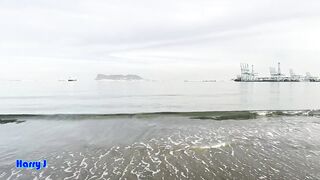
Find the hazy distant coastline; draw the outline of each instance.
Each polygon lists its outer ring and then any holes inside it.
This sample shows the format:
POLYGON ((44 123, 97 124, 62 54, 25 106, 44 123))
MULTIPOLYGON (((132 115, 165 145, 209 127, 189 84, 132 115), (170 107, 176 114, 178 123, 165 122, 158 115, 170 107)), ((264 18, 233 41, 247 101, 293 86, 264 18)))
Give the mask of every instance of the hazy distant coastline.
POLYGON ((143 78, 137 75, 132 74, 124 75, 119 74, 115 75, 108 75, 102 74, 98 74, 95 79, 96 80, 106 80, 127 81, 142 80, 143 80, 143 78))

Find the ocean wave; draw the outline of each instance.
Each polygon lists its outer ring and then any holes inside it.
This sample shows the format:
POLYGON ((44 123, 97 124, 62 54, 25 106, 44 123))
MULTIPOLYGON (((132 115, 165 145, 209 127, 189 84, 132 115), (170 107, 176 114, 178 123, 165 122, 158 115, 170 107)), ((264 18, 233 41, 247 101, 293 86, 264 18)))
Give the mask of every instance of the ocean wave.
POLYGON ((209 120, 241 120, 256 119, 259 117, 267 117, 290 116, 320 116, 320 110, 259 110, 255 110, 253 111, 202 111, 180 112, 159 112, 137 113, 126 113, 104 114, 0 114, 0 121, 13 120, 17 120, 22 118, 27 119, 63 119, 67 120, 96 119, 121 118, 152 118, 162 116, 172 116, 189 117, 190 119, 209 120))

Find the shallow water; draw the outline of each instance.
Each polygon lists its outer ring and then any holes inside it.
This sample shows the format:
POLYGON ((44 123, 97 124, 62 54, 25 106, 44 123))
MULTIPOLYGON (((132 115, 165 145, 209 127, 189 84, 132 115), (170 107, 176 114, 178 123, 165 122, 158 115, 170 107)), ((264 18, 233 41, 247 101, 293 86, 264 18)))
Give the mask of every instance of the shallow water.
POLYGON ((96 115, 78 116, 69 115, 51 116, 17 116, 18 120, 26 120, 18 124, 14 123, 0 124, 0 179, 32 179, 36 177, 40 179, 140 179, 278 179, 320 179, 320 158, 320 120, 318 115, 312 115, 305 113, 290 112, 285 115, 281 113, 259 112, 257 117, 250 119, 233 120, 228 118, 224 120, 214 120, 194 119, 200 115, 207 117, 230 117, 227 112, 209 112, 211 113, 152 114, 101 116, 96 115), (40 171, 15 169, 15 163, 16 158, 28 160, 48 159, 49 167, 40 171))

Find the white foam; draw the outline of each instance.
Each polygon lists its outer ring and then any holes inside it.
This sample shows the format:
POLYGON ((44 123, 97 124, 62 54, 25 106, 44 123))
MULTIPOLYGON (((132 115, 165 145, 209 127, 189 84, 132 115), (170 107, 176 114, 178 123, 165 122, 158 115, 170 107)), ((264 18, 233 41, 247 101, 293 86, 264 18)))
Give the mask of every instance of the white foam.
POLYGON ((216 144, 215 145, 205 146, 197 146, 192 148, 208 149, 213 149, 213 148, 217 149, 223 147, 224 147, 229 144, 226 143, 224 142, 216 144))

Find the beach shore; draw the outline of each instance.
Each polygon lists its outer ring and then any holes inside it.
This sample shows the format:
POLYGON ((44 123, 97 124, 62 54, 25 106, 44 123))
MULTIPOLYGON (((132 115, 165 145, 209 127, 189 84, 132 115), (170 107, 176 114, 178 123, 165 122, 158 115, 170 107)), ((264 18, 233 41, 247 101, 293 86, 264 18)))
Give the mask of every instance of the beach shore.
POLYGON ((13 121, 0 124, 0 179, 116 179, 256 179, 320 179, 320 157, 320 120, 318 116, 291 115, 276 114, 272 116, 262 116, 251 112, 246 117, 244 112, 235 120, 235 112, 214 117, 211 113, 161 114, 120 115, 108 116, 103 115, 71 116, 18 116, 19 123, 13 121), (48 167, 40 170, 28 169, 16 169, 15 164, 17 159, 28 160, 47 160, 48 167))

